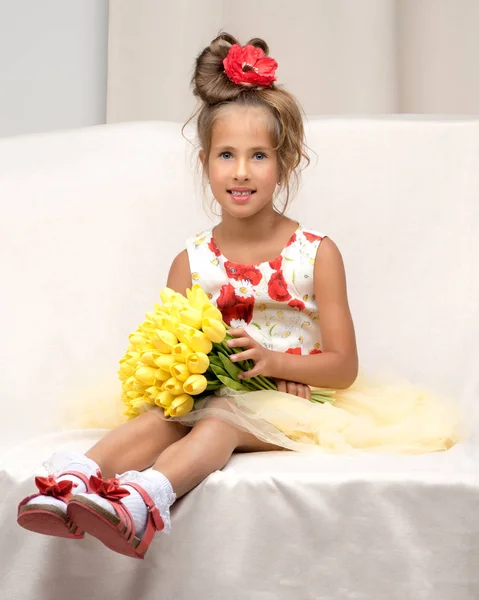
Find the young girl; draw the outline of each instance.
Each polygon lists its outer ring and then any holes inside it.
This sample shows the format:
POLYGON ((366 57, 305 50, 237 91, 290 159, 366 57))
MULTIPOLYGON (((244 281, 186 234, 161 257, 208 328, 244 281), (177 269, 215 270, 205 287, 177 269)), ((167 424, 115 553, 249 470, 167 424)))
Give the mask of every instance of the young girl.
POLYGON ((263 391, 244 394, 229 390, 205 400, 185 417, 164 419, 162 409, 155 407, 109 433, 85 454, 57 453, 45 464, 52 475, 35 479, 39 492, 21 501, 17 519, 21 526, 40 533, 76 539, 89 532, 113 550, 130 557, 143 558, 157 531, 170 531, 170 506, 214 471, 222 468, 236 450, 245 452, 283 450, 344 452, 361 450, 412 453, 445 450, 461 439, 456 414, 434 398, 418 391, 358 383, 358 357, 353 323, 349 309, 342 255, 333 241, 325 235, 311 230, 283 215, 303 162, 307 162, 301 110, 293 95, 274 84, 277 63, 269 57, 267 43, 256 38, 242 48, 231 35, 221 34, 198 56, 193 80, 194 94, 202 100, 196 122, 204 175, 221 210, 220 224, 187 240, 186 247, 172 262, 167 285, 181 294, 198 282, 221 311, 234 339, 228 344, 245 349, 231 360, 252 360, 255 367, 244 376, 263 375, 277 379, 279 391, 263 391), (310 403, 310 391, 313 386, 337 389, 334 405, 310 403), (282 197, 285 205, 281 211, 276 202, 282 197))

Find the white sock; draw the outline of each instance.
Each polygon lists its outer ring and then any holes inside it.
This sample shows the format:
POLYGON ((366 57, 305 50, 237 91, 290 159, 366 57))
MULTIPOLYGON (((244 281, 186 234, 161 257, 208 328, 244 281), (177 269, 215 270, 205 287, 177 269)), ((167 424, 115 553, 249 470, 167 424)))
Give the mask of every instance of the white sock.
MULTIPOLYGON (((91 459, 82 454, 76 453, 57 452, 51 458, 44 462, 44 467, 49 475, 54 476, 58 482, 66 480, 71 481, 75 486, 72 491, 73 494, 82 493, 86 492, 86 487, 83 480, 73 475, 59 475, 65 471, 77 471, 84 474, 88 477, 97 473, 98 465, 91 459)), ((51 505, 60 509, 66 513, 67 506, 65 502, 52 496, 42 495, 29 501, 27 504, 36 504, 51 505)))
MULTIPOLYGON (((117 476, 120 480, 121 485, 131 493, 120 501, 130 511, 135 525, 136 532, 136 536, 141 539, 145 531, 148 518, 148 513, 146 505, 140 494, 132 487, 128 485, 128 482, 136 483, 142 487, 151 497, 159 510, 164 523, 164 527, 163 532, 169 533, 171 529, 170 514, 169 509, 175 500, 176 496, 168 479, 160 472, 152 470, 142 472, 134 471, 129 471, 117 476)), ((86 494, 87 499, 94 502, 111 514, 116 514, 110 502, 106 499, 96 494, 86 494)))

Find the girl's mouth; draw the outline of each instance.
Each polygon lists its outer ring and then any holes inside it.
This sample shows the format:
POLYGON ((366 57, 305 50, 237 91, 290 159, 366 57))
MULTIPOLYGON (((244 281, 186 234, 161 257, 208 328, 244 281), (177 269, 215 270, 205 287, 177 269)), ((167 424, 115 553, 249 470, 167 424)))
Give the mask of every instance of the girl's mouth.
POLYGON ((244 203, 248 202, 251 197, 255 192, 255 190, 227 190, 228 192, 236 203, 244 204, 244 203))

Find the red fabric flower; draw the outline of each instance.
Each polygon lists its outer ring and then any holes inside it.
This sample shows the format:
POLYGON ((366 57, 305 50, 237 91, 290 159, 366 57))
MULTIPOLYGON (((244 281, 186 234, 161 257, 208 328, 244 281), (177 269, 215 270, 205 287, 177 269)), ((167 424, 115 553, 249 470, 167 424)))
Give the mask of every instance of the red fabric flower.
POLYGON ((90 478, 90 485, 92 492, 96 493, 101 496, 113 502, 118 501, 127 496, 131 493, 120 485, 119 478, 112 478, 104 479, 100 476, 96 476, 92 475, 90 478))
POLYGON ((293 299, 288 302, 289 307, 296 308, 300 311, 304 310, 305 306, 304 302, 300 300, 296 299, 293 299))
POLYGON ((316 349, 314 349, 308 354, 313 355, 318 354, 322 354, 322 350, 316 349))
POLYGON ((231 327, 231 320, 234 319, 243 320, 248 324, 252 321, 254 302, 254 297, 244 298, 240 298, 236 296, 234 288, 230 283, 222 286, 219 297, 216 302, 218 308, 221 312, 224 320, 231 327))
POLYGON ((286 350, 286 353, 296 355, 302 355, 302 351, 300 347, 295 347, 297 348, 288 348, 290 349, 286 350))
POLYGON ((252 265, 243 265, 237 264, 226 260, 225 265, 225 269, 228 277, 233 279, 237 281, 244 280, 248 281, 254 286, 258 285, 262 278, 261 271, 252 265))
POLYGON ((305 232, 303 232, 304 235, 307 240, 312 243, 313 242, 317 240, 321 240, 324 239, 320 236, 313 234, 305 232))
POLYGON ((281 270, 279 270, 272 275, 268 283, 268 293, 271 298, 279 302, 285 302, 291 299, 291 295, 289 293, 285 279, 281 270))
POLYGON ((283 256, 280 256, 275 259, 271 261, 269 261, 269 265, 272 269, 277 270, 278 270, 281 268, 283 256))
POLYGON ((52 475, 47 477, 35 477, 35 483, 39 491, 43 495, 51 496, 68 502, 72 496, 72 490, 74 486, 73 481, 65 480, 58 482, 52 475))
POLYGON ((278 65, 274 59, 267 57, 262 49, 251 45, 242 46, 235 44, 230 47, 227 57, 223 60, 224 70, 229 79, 237 84, 245 84, 251 86, 262 86, 266 87, 271 86, 272 82, 276 81, 275 71, 278 65))
POLYGON ((209 241, 208 247, 212 253, 213 252, 216 256, 220 256, 221 254, 221 253, 214 239, 215 238, 211 238, 210 243, 209 241))

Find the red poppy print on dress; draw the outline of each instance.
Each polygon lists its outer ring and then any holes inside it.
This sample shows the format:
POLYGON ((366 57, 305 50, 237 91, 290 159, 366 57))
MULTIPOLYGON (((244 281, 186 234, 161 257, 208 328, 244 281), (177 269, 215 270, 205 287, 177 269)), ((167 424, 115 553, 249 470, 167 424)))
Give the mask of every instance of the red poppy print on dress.
POLYGON ((268 293, 271 298, 279 302, 286 302, 292 298, 287 288, 287 285, 281 270, 274 273, 271 277, 268 283, 268 293))
POLYGON ((269 265, 273 270, 277 270, 281 269, 282 261, 283 257, 281 256, 280 256, 275 259, 271 261, 269 261, 269 265))
POLYGON ((224 320, 230 327, 232 319, 243 320, 248 324, 250 323, 253 315, 254 299, 253 297, 247 298, 240 298, 235 295, 235 290, 231 284, 222 285, 220 294, 216 302, 218 308, 221 312, 224 320))
POLYGON ((221 253, 213 237, 211 239, 208 245, 209 250, 217 256, 217 257, 221 255, 221 253))
POLYGON ((300 311, 304 310, 305 306, 304 302, 300 300, 296 299, 293 299, 288 302, 288 306, 293 307, 291 308, 296 308, 300 311))
POLYGON ((318 354, 322 354, 322 351, 317 349, 314 349, 308 354, 313 355, 318 354))
POLYGON ((301 355, 302 353, 302 351, 300 347, 295 347, 297 348, 288 348, 290 349, 286 350, 286 353, 296 355, 301 355))
POLYGON ((261 271, 252 265, 244 265, 238 264, 228 261, 226 261, 224 265, 228 277, 237 281, 245 280, 250 282, 254 286, 258 285, 262 278, 261 271))
POLYGON ((321 240, 324 239, 320 236, 313 234, 305 232, 303 232, 304 237, 311 243, 317 240, 321 240))
POLYGON ((295 232, 288 242, 285 247, 287 247, 294 243, 295 242, 297 238, 297 234, 295 232))

